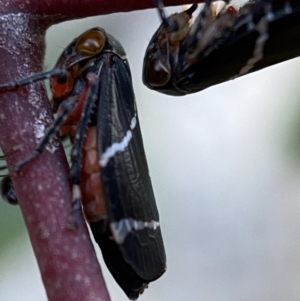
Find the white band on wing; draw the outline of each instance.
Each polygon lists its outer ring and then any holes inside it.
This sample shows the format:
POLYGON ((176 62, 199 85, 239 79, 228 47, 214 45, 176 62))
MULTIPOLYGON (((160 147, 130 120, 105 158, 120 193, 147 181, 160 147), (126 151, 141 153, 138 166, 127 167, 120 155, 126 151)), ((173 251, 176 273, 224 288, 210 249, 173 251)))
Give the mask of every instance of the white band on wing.
POLYGON ((110 223, 111 230, 115 241, 119 244, 122 244, 125 240, 128 234, 134 230, 136 231, 145 229, 146 228, 156 230, 160 225, 159 221, 155 221, 153 220, 149 222, 139 221, 136 220, 132 218, 124 218, 117 222, 114 222, 110 223))
POLYGON ((132 137, 132 131, 135 127, 137 123, 136 114, 132 119, 130 125, 130 130, 127 131, 126 134, 123 139, 119 142, 115 142, 105 150, 100 159, 100 163, 99 161, 101 167, 105 167, 109 161, 117 152, 121 152, 125 150, 125 149, 128 145, 132 137))

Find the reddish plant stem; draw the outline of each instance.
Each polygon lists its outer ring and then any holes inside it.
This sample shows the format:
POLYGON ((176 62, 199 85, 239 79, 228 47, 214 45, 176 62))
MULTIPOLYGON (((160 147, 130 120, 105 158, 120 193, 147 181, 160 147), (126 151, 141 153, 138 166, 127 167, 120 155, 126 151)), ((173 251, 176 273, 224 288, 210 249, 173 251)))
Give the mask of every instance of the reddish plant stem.
MULTIPOLYGON (((1 13, 28 13, 38 15, 56 15, 65 16, 69 20, 75 18, 81 18, 90 16, 108 14, 118 12, 127 12, 135 10, 151 8, 154 8, 153 0, 109 0, 111 1, 103 0, 70 0, 66 1, 56 0, 32 0, 27 3, 23 0, 1 0, 0 3, 2 4, 0 9, 1 13)), ((163 0, 166 6, 186 4, 186 1, 180 0, 163 0)), ((198 3, 205 2, 202 0, 198 1, 198 3)))
MULTIPOLYGON (((24 167, 20 173, 14 172, 14 166, 28 156, 33 150, 53 120, 53 118, 43 83, 36 83, 23 88, 15 89, 11 91, 0 91, 0 145, 6 157, 8 166, 37 260, 49 301, 61 301, 110 300, 92 244, 82 217, 78 229, 70 229, 71 209, 71 196, 70 185, 68 181, 68 164, 60 142, 55 140, 44 153, 24 167)), ((44 39, 46 29, 51 25, 63 20, 67 20, 95 15, 153 7, 152 0, 134 0, 128 1, 114 0, 110 1, 102 0, 72 0, 68 1, 54 0, 33 0, 25 2, 24 0, 0 0, 1 10, 0 23, 1 29, 0 46, 1 83, 19 79, 42 70, 42 64, 44 56, 45 43, 44 39)), ((184 3, 179 0, 165 0, 166 5, 184 3)))
MULTIPOLYGON (((9 169, 32 244, 38 263, 48 299, 52 301, 75 300, 109 300, 109 298, 97 259, 84 222, 81 216, 78 230, 70 227, 72 217, 70 185, 68 181, 68 166, 66 158, 58 139, 51 144, 48 150, 24 167, 19 174, 14 171, 14 166, 30 154, 53 119, 44 86, 41 82, 13 91, 5 91, 0 94, 1 115, 0 122, 0 144, 7 159, 9 169)), ((44 38, 45 30, 48 24, 44 21, 34 17, 28 18, 22 15, 7 16, 1 20, 1 32, 6 34, 0 39, 8 49, 0 48, 0 62, 2 66, 1 82, 16 79, 41 70, 44 53, 44 38)))

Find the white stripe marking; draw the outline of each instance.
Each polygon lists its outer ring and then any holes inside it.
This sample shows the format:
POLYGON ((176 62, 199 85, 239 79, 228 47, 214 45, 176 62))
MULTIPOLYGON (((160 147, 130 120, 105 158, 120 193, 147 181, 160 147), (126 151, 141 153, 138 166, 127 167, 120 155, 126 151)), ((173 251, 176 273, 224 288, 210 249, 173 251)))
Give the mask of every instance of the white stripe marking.
MULTIPOLYGON (((272 7, 269 3, 266 7, 267 12, 266 13, 265 17, 260 20, 256 26, 256 30, 259 34, 259 35, 255 42, 255 46, 253 52, 253 56, 247 61, 246 65, 241 68, 238 75, 231 78, 232 79, 247 74, 252 68, 253 70, 254 65, 262 59, 264 54, 264 49, 265 43, 268 39, 269 38, 268 27, 268 22, 273 20, 274 19, 274 15, 272 11, 272 7)), ((251 15, 251 19, 252 21, 252 17, 251 15)))
POLYGON ((109 147, 105 150, 100 159, 100 165, 101 167, 105 167, 109 161, 117 152, 121 152, 125 150, 125 149, 129 144, 130 141, 132 137, 132 130, 136 127, 137 121, 136 116, 134 116, 131 121, 130 126, 130 130, 127 131, 126 134, 123 139, 119 142, 115 142, 109 147))
POLYGON ((254 48, 253 55, 247 62, 245 66, 241 69, 238 76, 240 76, 246 74, 253 68, 256 63, 260 61, 263 57, 263 52, 265 43, 269 37, 268 30, 268 24, 267 20, 263 20, 258 23, 257 28, 258 33, 259 31, 259 37, 256 39, 254 48))
POLYGON ((135 220, 132 218, 124 218, 117 222, 112 222, 110 225, 111 229, 114 239, 117 244, 122 244, 125 240, 128 234, 133 230, 137 231, 142 230, 146 228, 156 230, 160 225, 159 221, 155 221, 153 220, 149 222, 139 221, 135 220))

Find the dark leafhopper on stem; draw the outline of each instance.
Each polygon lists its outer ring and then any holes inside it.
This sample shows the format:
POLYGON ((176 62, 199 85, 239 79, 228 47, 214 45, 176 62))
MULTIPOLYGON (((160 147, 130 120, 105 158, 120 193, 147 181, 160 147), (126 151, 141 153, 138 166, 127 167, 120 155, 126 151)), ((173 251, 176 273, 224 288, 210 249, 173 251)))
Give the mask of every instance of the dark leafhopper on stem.
POLYGON ((31 156, 23 160, 16 168, 18 170, 43 152, 51 139, 59 132, 63 136, 70 136, 72 143, 70 179, 73 187, 73 204, 74 212, 81 208, 80 202, 95 239, 101 248, 104 259, 114 278, 130 299, 137 299, 150 282, 160 277, 166 271, 166 257, 161 232, 158 214, 144 150, 129 66, 124 49, 116 39, 100 28, 93 28, 84 33, 67 46, 59 58, 53 70, 32 76, 17 82, 0 85, 1 90, 25 85, 35 81, 51 78, 53 110, 58 116, 31 156))
POLYGON ((155 0, 162 23, 152 38, 147 48, 144 60, 143 73, 143 82, 149 88, 166 94, 178 96, 197 92, 212 86, 296 57, 300 55, 300 2, 296 0, 263 0, 251 1, 239 7, 229 1, 218 1, 206 0, 203 10, 199 14, 192 23, 192 15, 198 6, 194 4, 188 9, 180 13, 172 15, 166 18, 161 0, 155 0))

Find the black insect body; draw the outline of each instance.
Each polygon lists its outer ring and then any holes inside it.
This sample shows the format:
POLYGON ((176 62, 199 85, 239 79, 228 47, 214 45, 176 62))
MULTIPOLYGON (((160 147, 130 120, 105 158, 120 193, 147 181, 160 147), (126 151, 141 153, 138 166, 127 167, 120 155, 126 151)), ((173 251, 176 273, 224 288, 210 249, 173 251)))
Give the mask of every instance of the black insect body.
POLYGON ((197 6, 195 4, 187 10, 180 13, 165 17, 162 0, 155 0, 160 15, 163 22, 152 38, 147 48, 144 60, 143 73, 143 82, 149 88, 166 94, 178 96, 198 92, 211 86, 264 68, 286 60, 300 56, 300 2, 295 0, 260 0, 248 2, 239 9, 234 5, 224 1, 217 1, 207 0, 203 9, 191 25, 190 19, 197 6))
POLYGON ((73 144, 70 177, 73 184, 73 199, 74 209, 82 201, 84 213, 89 223, 95 239, 101 248, 104 259, 114 278, 130 299, 137 299, 150 282, 160 277, 166 271, 166 259, 159 222, 159 218, 151 183, 139 123, 129 67, 124 50, 118 41, 100 28, 93 28, 74 40, 62 53, 53 71, 40 74, 18 83, 12 83, 0 86, 4 88, 19 86, 51 76, 51 88, 53 95, 53 110, 58 112, 57 118, 33 154, 18 165, 18 169, 40 154, 58 130, 62 136, 69 135, 73 144))

